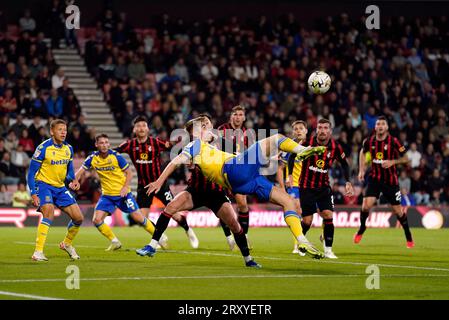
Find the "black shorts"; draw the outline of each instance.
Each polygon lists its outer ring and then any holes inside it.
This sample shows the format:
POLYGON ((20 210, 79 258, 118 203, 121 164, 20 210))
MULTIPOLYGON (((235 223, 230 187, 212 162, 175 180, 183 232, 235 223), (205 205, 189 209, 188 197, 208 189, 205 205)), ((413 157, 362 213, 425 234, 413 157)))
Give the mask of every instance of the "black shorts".
POLYGON ((302 211, 302 216, 308 216, 312 215, 320 210, 321 211, 327 210, 334 211, 334 204, 333 195, 332 191, 330 187, 323 187, 321 188, 308 189, 302 188, 300 194, 300 203, 302 211))
POLYGON ((374 197, 377 199, 379 198, 381 193, 388 203, 392 205, 401 205, 401 194, 400 190, 399 185, 390 185, 380 182, 372 180, 368 182, 367 187, 364 194, 364 197, 374 197))
POLYGON ((137 194, 137 203, 140 208, 150 208, 151 205, 154 197, 158 198, 164 205, 165 207, 174 197, 167 183, 164 183, 164 184, 161 188, 156 194, 152 193, 149 197, 146 193, 147 189, 143 187, 138 187, 137 194))
POLYGON ((214 190, 200 191, 196 190, 193 186, 188 186, 185 191, 189 192, 191 195, 193 203, 193 209, 201 207, 206 207, 213 211, 216 215, 219 210, 225 202, 231 203, 231 202, 225 191, 214 190))

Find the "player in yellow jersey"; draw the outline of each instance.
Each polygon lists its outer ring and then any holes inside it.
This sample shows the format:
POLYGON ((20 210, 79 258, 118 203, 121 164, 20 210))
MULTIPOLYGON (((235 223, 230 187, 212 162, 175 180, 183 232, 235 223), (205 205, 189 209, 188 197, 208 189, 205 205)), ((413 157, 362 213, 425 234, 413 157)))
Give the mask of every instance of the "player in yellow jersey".
MULTIPOLYGON (((300 200, 299 179, 301 174, 302 164, 297 157, 290 157, 290 153, 286 152, 282 152, 280 156, 280 161, 278 169, 277 179, 280 187, 287 190, 286 191, 294 200, 296 209, 299 214, 301 213, 300 200), (284 170, 285 172, 285 179, 284 176, 284 170)), ((306 121, 298 120, 292 123, 292 134, 293 140, 299 144, 302 144, 306 139, 308 130, 306 121)), ((297 249, 298 247, 296 239, 294 239, 294 248, 292 252, 293 253, 301 255, 305 255, 297 249)))
MULTIPOLYGON (((166 180, 176 169, 180 164, 196 164, 207 178, 211 181, 229 189, 234 193, 257 195, 259 199, 271 202, 282 206, 284 210, 284 220, 297 240, 299 249, 315 258, 321 258, 325 256, 311 244, 302 233, 301 223, 294 203, 286 192, 282 189, 273 185, 269 180, 260 174, 259 170, 263 164, 267 163, 272 153, 276 153, 280 150, 288 152, 297 153, 300 158, 306 158, 314 154, 321 154, 325 151, 324 147, 306 148, 279 133, 257 142, 244 152, 237 155, 224 152, 209 144, 214 137, 212 132, 213 126, 208 117, 199 117, 189 121, 186 125, 186 130, 192 135, 194 140, 186 146, 180 154, 169 163, 159 178, 148 186, 148 193, 157 192, 166 180)), ((151 243, 135 252, 140 255, 153 256, 156 252, 155 247, 157 243, 156 239, 152 239, 151 243)), ((170 217, 161 214, 156 225, 156 230, 167 228, 170 217)))
POLYGON ((49 228, 54 218, 54 212, 55 206, 59 207, 64 212, 70 216, 71 220, 68 226, 68 230, 64 239, 60 244, 60 248, 68 253, 71 259, 78 259, 80 258, 72 245, 73 240, 77 234, 83 221, 83 216, 80 209, 71 193, 65 186, 66 182, 70 183, 69 187, 73 189, 80 188, 74 180, 73 155, 73 149, 65 140, 67 133, 67 126, 64 120, 57 119, 50 122, 50 128, 51 138, 41 143, 36 149, 31 161, 27 179, 33 203, 43 215, 42 219, 38 227, 35 250, 32 259, 36 261, 48 261, 43 252, 49 228))
POLYGON ((110 245, 105 251, 111 251, 120 249, 122 245, 109 226, 104 222, 105 218, 113 213, 118 208, 122 211, 128 214, 148 232, 153 235, 155 226, 144 216, 143 216, 135 199, 131 192, 130 185, 132 178, 132 172, 129 168, 129 165, 122 155, 110 148, 109 137, 105 134, 98 134, 95 139, 95 145, 98 150, 86 158, 82 166, 77 172, 75 176, 75 181, 78 182, 86 170, 95 169, 99 176, 102 189, 102 194, 95 208, 93 219, 93 223, 102 234, 111 241, 110 245))

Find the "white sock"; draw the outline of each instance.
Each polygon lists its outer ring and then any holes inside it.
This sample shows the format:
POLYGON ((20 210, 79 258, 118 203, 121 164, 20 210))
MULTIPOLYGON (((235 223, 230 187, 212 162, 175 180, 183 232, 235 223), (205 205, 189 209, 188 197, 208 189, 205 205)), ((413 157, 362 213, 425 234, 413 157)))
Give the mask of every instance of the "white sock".
POLYGON ((111 242, 119 242, 118 238, 116 237, 112 239, 111 242))
POLYGON ((156 248, 159 243, 157 240, 153 239, 152 239, 149 244, 151 247, 156 248))
POLYGON ((244 258, 245 262, 249 262, 249 261, 253 260, 253 259, 251 255, 246 256, 244 258))
POLYGON ((299 235, 301 236, 298 236, 297 240, 299 244, 303 243, 307 243, 309 242, 307 238, 303 235, 299 235))

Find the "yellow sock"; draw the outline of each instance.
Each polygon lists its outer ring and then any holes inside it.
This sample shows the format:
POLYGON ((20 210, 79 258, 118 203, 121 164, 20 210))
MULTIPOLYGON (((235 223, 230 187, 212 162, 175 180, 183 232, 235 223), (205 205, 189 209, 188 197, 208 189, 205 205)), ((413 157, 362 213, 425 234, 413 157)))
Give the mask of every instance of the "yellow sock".
POLYGON ((144 219, 144 220, 142 224, 143 227, 148 233, 153 234, 154 234, 155 228, 151 221, 149 219, 145 218, 144 219))
POLYGON ((68 225, 68 229, 66 235, 64 239, 64 243, 71 245, 74 238, 75 238, 79 231, 80 227, 80 225, 75 223, 72 221, 70 221, 68 225))
POLYGON ((112 230, 106 223, 102 222, 101 224, 96 225, 97 228, 100 232, 102 234, 111 241, 116 237, 112 230))
POLYGON ((36 240, 35 251, 38 251, 43 252, 44 247, 46 240, 49 228, 52 222, 51 220, 44 218, 43 218, 37 229, 37 236, 36 240))
POLYGON ((302 147, 297 143, 291 139, 286 137, 282 137, 278 142, 279 149, 286 152, 293 153, 298 153, 305 147, 302 147))
POLYGON ((284 214, 284 219, 287 225, 289 226, 290 230, 295 238, 297 240, 299 236, 303 235, 302 230, 302 228, 298 214, 294 211, 286 211, 284 214))

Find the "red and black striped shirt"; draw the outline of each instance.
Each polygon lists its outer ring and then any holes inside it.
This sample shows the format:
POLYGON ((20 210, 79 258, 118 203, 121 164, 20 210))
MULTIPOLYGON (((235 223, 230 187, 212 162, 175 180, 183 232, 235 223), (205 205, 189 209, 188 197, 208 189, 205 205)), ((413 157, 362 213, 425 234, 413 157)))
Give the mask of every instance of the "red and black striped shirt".
MULTIPOLYGON (((303 161, 301 175, 299 181, 300 188, 309 189, 319 188, 329 186, 329 176, 328 172, 335 160, 337 160, 342 163, 347 160, 345 154, 340 144, 331 138, 326 146, 327 148, 325 152, 321 155, 315 155, 310 157, 303 161)), ((305 146, 321 146, 319 145, 315 136, 314 136, 309 139, 307 143, 304 143, 305 146)))
POLYGON ((396 138, 390 135, 389 135, 383 140, 377 140, 376 136, 374 133, 372 136, 364 140, 363 145, 363 152, 365 153, 369 151, 371 156, 371 171, 370 176, 373 180, 390 185, 398 185, 398 176, 396 166, 394 165, 386 169, 382 167, 382 162, 385 160, 395 160, 400 158, 406 153, 406 149, 402 143, 396 138))
POLYGON ((216 183, 212 182, 205 177, 198 166, 195 165, 193 169, 191 171, 191 176, 189 180, 188 181, 188 185, 198 192, 215 191, 222 191, 225 189, 220 185, 216 183))
POLYGON ((157 138, 150 137, 143 143, 139 143, 137 138, 123 142, 118 148, 114 149, 121 153, 125 153, 129 155, 136 169, 138 176, 138 187, 143 187, 156 180, 161 174, 161 170, 160 153, 168 149, 169 143, 157 138))
POLYGON ((232 151, 227 149, 229 148, 224 144, 221 149, 224 151, 231 153, 240 153, 245 151, 249 146, 255 142, 255 138, 251 133, 250 135, 251 129, 249 132, 245 126, 240 129, 234 129, 229 122, 218 127, 218 131, 222 131, 222 134, 225 139, 233 142, 233 147, 232 151))

